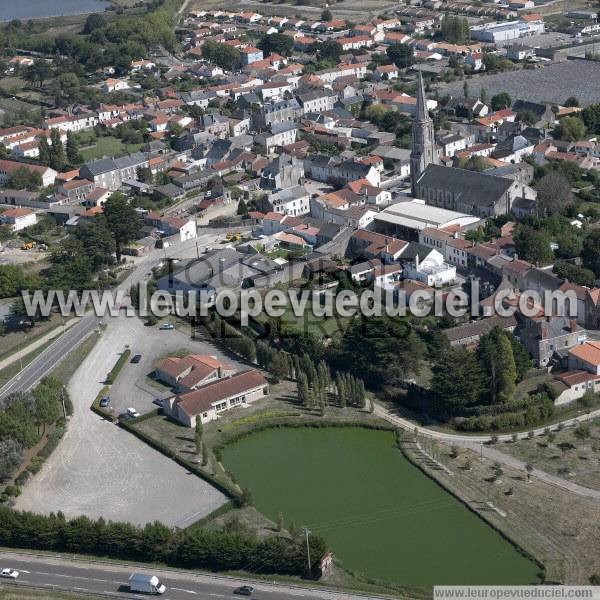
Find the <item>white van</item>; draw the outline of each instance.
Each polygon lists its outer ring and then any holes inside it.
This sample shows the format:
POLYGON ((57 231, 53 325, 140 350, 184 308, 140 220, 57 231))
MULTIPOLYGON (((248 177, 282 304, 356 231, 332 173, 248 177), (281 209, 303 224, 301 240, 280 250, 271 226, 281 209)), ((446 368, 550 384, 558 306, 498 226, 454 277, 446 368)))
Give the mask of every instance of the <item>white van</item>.
POLYGON ((129 578, 129 586, 131 592, 140 592, 155 595, 162 595, 166 590, 165 585, 161 583, 157 576, 138 573, 133 573, 129 578))

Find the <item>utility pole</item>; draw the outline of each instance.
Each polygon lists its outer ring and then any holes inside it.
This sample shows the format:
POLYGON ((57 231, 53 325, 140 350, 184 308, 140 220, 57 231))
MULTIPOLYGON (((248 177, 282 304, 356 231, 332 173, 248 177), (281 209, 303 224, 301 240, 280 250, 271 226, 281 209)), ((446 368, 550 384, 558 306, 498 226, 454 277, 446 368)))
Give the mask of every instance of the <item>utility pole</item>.
POLYGON ((311 561, 310 557, 309 538, 309 534, 311 533, 309 529, 305 527, 304 529, 306 542, 307 555, 308 571, 309 576, 311 576, 311 561))

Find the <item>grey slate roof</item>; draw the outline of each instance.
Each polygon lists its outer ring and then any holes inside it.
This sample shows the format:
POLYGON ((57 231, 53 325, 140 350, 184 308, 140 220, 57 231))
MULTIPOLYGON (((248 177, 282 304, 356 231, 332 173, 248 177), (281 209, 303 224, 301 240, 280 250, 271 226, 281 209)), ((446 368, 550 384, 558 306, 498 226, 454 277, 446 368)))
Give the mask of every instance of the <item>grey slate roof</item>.
POLYGON ((433 164, 429 164, 417 183, 418 187, 423 186, 430 188, 450 191, 461 198, 461 202, 475 206, 486 207, 501 198, 510 188, 513 183, 512 179, 467 170, 433 164))

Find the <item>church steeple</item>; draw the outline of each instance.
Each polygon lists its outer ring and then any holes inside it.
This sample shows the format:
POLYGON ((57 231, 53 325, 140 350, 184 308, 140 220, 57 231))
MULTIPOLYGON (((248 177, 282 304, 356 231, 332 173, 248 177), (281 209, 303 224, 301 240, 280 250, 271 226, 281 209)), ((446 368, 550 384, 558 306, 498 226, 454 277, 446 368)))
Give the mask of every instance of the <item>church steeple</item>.
POLYGON ((438 164, 438 157, 435 142, 433 121, 429 115, 423 79, 421 69, 418 73, 416 113, 413 120, 412 133, 411 172, 412 193, 413 197, 417 197, 417 182, 421 175, 424 171, 428 164, 438 164))

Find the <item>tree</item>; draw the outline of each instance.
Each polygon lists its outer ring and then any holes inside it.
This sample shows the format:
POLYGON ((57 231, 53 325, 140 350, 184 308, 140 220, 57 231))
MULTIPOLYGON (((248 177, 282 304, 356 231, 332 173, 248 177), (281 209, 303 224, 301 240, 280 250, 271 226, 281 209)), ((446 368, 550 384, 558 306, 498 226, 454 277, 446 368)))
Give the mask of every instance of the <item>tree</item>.
POLYGON ((580 105, 579 101, 576 97, 572 96, 571 96, 565 101, 564 106, 567 107, 579 107, 580 105))
POLYGON ((205 58, 220 67, 227 70, 231 71, 237 68, 241 63, 241 55, 238 49, 223 43, 219 43, 212 40, 207 40, 202 47, 202 53, 205 58))
POLYGON ((248 207, 246 203, 243 198, 241 198, 238 203, 237 212, 238 215, 242 215, 244 216, 248 214, 248 207))
POLYGON ((67 160, 70 165, 77 165, 82 163, 83 159, 79 151, 79 145, 77 140, 75 136, 69 131, 67 134, 66 152, 67 160))
POLYGON ((500 93, 495 95, 491 98, 491 106, 494 111, 502 110, 511 106, 512 102, 511 98, 509 94, 505 92, 500 93))
POLYGON ((545 175, 537 184, 536 188, 538 193, 537 202, 538 200, 538 209, 541 216, 550 215, 557 213, 571 203, 573 200, 570 184, 566 177, 555 171, 551 171, 545 175))
POLYGON ((115 251, 115 242, 109 229, 104 215, 97 215, 94 219, 83 224, 75 229, 74 235, 83 245, 85 254, 91 261, 93 270, 97 270, 113 262, 113 255, 115 251))
POLYGON ((419 372, 420 364, 425 352, 425 345, 408 322, 384 317, 371 317, 363 323, 360 318, 354 320, 342 339, 339 350, 332 359, 336 366, 341 370, 347 370, 364 380, 368 386, 379 388, 386 385, 395 385, 408 375, 419 372))
POLYGON ((326 9, 324 9, 321 14, 320 20, 326 22, 331 21, 333 20, 333 16, 330 10, 326 9))
POLYGON ((538 265, 545 265, 551 263, 554 257, 551 246, 551 240, 548 234, 542 230, 538 230, 528 226, 520 225, 514 237, 515 245, 516 250, 520 258, 538 265))
POLYGON ((415 59, 414 56, 414 50, 412 46, 405 44, 392 44, 387 48, 386 53, 389 59, 399 68, 407 68, 414 64, 415 59))
POLYGON ((587 107, 581 113, 584 123, 588 130, 590 134, 600 133, 600 103, 598 104, 594 104, 587 107))
POLYGON ((496 461, 492 467, 492 468, 494 480, 497 481, 501 478, 503 474, 503 470, 500 463, 496 461))
POLYGON ((196 452, 199 456, 202 451, 202 446, 203 428, 200 417, 196 415, 195 424, 195 440, 196 452))
POLYGON ((445 14, 442 20, 441 31, 442 38, 450 43, 459 44, 466 44, 470 39, 470 33, 468 21, 466 18, 445 14))
POLYGON ((274 33, 263 36, 263 37, 258 44, 258 46, 263 52, 266 57, 274 53, 280 54, 282 56, 289 56, 293 49, 294 45, 294 41, 292 37, 279 33, 274 33))
POLYGON ((63 169, 66 163, 66 159, 64 147, 61 138, 60 132, 58 128, 52 128, 50 138, 51 142, 50 157, 50 166, 54 169, 59 171, 63 169))
POLYGON ((43 181, 39 172, 31 170, 24 166, 16 169, 10 174, 8 182, 8 187, 15 189, 26 189, 30 191, 35 191, 42 187, 43 181))
POLYGON ((34 412, 36 423, 43 426, 43 432, 45 435, 46 426, 54 422, 59 417, 60 411, 59 401, 62 390, 62 385, 58 380, 51 378, 46 378, 34 389, 33 393, 35 400, 35 405, 34 412))
POLYGON ((40 282, 39 277, 25 274, 23 268, 19 265, 5 264, 7 265, 0 265, 0 298, 8 298, 16 296, 24 289, 33 289, 40 286, 40 282))
POLYGON ((104 206, 104 212, 108 227, 114 237, 117 262, 121 260, 123 246, 134 239, 139 235, 141 228, 141 220, 136 211, 127 200, 123 194, 117 193, 111 196, 106 202, 104 206))
POLYGON ((17 440, 8 437, 6 438, 0 439, 0 480, 10 476, 15 469, 20 465, 23 459, 22 446, 17 440))
POLYGON ((537 117, 533 111, 529 110, 518 112, 517 116, 517 120, 528 125, 534 127, 537 122, 537 117))
POLYGON ((581 255, 584 267, 590 270, 598 277, 600 277, 600 230, 596 229, 588 234, 584 240, 581 255))
POLYGON ((39 161, 44 164, 49 165, 51 160, 51 152, 49 144, 46 135, 41 135, 38 141, 39 155, 39 161))
POLYGON ((318 55, 321 60, 329 60, 335 63, 339 62, 340 56, 343 51, 342 46, 338 43, 332 40, 327 40, 327 41, 320 43, 313 44, 318 55))
POLYGON ((136 171, 136 175, 137 179, 141 182, 150 184, 153 183, 154 178, 151 169, 147 167, 138 167, 136 171))
POLYGON ((207 444, 203 441, 202 440, 201 447, 202 459, 202 463, 201 463, 203 467, 207 466, 208 462, 208 453, 206 445, 207 444))
POLYGON ((81 241, 74 237, 67 237, 58 244, 52 247, 50 258, 51 267, 48 279, 51 287, 65 291, 70 290, 78 290, 88 288, 93 272, 93 267, 92 258, 86 254, 85 247, 81 241))
POLYGON ((555 127, 554 134, 557 137, 562 140, 569 141, 576 141, 581 139, 585 136, 586 130, 585 124, 579 117, 573 116, 569 116, 560 120, 559 124, 555 127))
POLYGON ((436 396, 445 402, 450 410, 454 410, 459 407, 475 405, 479 400, 481 393, 481 369, 474 353, 464 348, 451 348, 441 355, 435 366, 431 387, 436 396))
POLYGON ((500 403, 507 403, 513 398, 517 376, 517 372, 512 347, 507 335, 498 327, 496 327, 481 337, 477 351, 477 355, 483 375, 484 389, 490 392, 489 403, 493 405, 500 403))
POLYGON ((99 13, 91 13, 87 18, 84 26, 83 33, 87 35, 98 29, 103 29, 106 25, 106 19, 99 13))
POLYGON ((553 270, 556 275, 562 279, 566 279, 575 284, 588 287, 593 288, 595 284, 596 277, 593 271, 570 262, 560 260, 554 263, 553 270))

